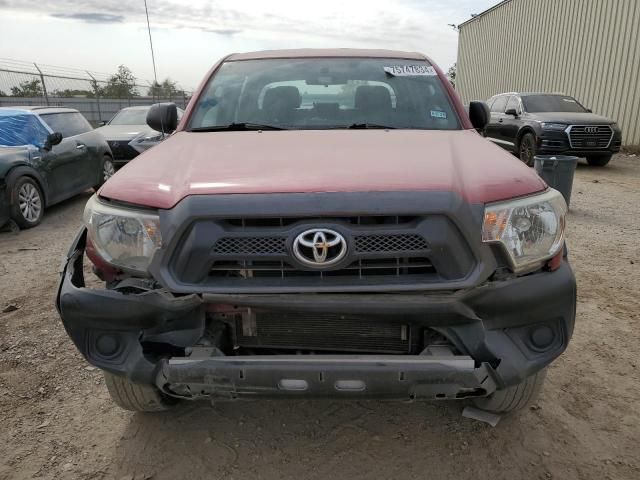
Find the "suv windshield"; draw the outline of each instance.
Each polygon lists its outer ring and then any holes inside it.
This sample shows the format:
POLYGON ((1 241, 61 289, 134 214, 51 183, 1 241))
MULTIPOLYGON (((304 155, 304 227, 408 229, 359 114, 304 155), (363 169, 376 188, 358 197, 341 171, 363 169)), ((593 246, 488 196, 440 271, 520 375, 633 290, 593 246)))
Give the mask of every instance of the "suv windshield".
POLYGON ((109 123, 111 125, 146 125, 146 117, 149 109, 123 109, 115 115, 109 123))
POLYGON ((558 95, 529 95, 521 97, 526 111, 531 113, 544 112, 571 112, 584 113, 588 111, 578 102, 573 97, 558 95))
POLYGON ((325 129, 344 128, 382 128, 450 130, 460 128, 458 119, 447 94, 433 67, 425 61, 414 60, 357 58, 305 58, 232 61, 224 63, 209 82, 199 99, 189 125, 190 130, 202 130, 241 125, 245 128, 325 129))

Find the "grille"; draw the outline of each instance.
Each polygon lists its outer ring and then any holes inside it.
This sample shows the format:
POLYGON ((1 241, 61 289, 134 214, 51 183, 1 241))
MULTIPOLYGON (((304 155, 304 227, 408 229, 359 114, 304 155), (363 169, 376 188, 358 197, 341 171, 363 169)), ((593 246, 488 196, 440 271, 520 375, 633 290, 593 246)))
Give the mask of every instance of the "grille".
MULTIPOLYGON (((332 217, 322 218, 317 220, 324 222, 328 221, 344 223, 351 225, 399 225, 408 224, 420 218, 416 216, 396 215, 366 215, 364 216, 332 217)), ((264 218, 230 218, 225 220, 226 224, 233 227, 253 228, 268 227, 285 227, 300 222, 307 222, 311 219, 307 217, 268 217, 264 218)))
POLYGON ((413 234, 409 235, 401 234, 396 235, 377 235, 355 236, 355 247, 357 252, 364 253, 383 253, 402 252, 427 250, 428 246, 424 238, 419 235, 413 234))
POLYGON ((608 147, 613 135, 613 130, 608 125, 594 126, 580 126, 578 125, 570 127, 569 137, 572 148, 582 148, 586 149, 603 148, 607 148, 608 147))
POLYGON ((257 255, 280 254, 286 253, 285 246, 285 238, 281 237, 226 237, 217 241, 214 246, 213 251, 215 254, 230 255, 257 255))
POLYGON ((127 141, 109 141, 108 143, 113 154, 115 160, 130 160, 134 158, 140 154, 132 147, 128 145, 127 141))
MULTIPOLYGON (((230 256, 239 255, 279 255, 286 254, 286 241, 285 237, 265 236, 258 236, 254 237, 223 237, 214 243, 213 254, 230 256)), ((357 253, 398 253, 428 250, 428 244, 421 235, 411 234, 398 234, 394 235, 359 235, 355 237, 355 249, 357 253)))
POLYGON ((270 348, 387 353, 409 353, 411 346, 410 326, 384 320, 348 315, 271 312, 257 312, 253 318, 244 317, 238 320, 237 329, 238 335, 237 342, 240 346, 252 348, 270 348))
POLYGON ((343 268, 335 270, 301 270, 283 261, 258 260, 254 261, 245 260, 228 262, 224 261, 215 262, 210 270, 209 275, 213 277, 225 277, 245 279, 258 278, 283 278, 304 277, 321 279, 344 276, 362 278, 375 276, 396 277, 403 277, 411 275, 424 275, 437 273, 427 257, 398 257, 396 258, 374 259, 362 259, 354 262, 343 268))

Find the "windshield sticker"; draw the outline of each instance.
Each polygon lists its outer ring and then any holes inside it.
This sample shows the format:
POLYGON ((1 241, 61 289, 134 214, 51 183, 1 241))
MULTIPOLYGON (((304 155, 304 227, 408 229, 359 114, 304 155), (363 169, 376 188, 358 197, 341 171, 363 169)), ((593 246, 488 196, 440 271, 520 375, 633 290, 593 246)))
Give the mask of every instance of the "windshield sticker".
POLYGON ((395 66, 388 66, 384 67, 384 71, 388 74, 394 76, 438 76, 433 66, 427 65, 397 65, 395 66))
POLYGON ((446 112, 443 111, 431 110, 430 114, 432 118, 447 119, 447 115, 446 112))

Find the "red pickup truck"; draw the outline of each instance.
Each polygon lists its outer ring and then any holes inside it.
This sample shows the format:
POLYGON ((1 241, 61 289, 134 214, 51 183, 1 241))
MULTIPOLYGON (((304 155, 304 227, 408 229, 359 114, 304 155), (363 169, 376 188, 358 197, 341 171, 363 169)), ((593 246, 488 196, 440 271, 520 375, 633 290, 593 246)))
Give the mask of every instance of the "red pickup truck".
POLYGON ((468 115, 441 70, 422 54, 392 51, 339 49, 271 51, 230 55, 216 64, 200 87, 178 125, 175 104, 153 106, 146 119, 151 128, 172 134, 166 141, 136 158, 113 176, 86 205, 84 226, 72 244, 58 290, 57 307, 69 335, 89 362, 103 370, 111 398, 124 409, 159 411, 180 400, 326 396, 345 398, 470 399, 479 407, 496 413, 520 409, 537 396, 548 365, 566 349, 575 323, 576 287, 564 244, 566 204, 561 196, 521 162, 477 134, 488 122, 488 109, 482 102, 471 102, 468 115), (87 288, 82 274, 85 251, 105 288, 87 288))

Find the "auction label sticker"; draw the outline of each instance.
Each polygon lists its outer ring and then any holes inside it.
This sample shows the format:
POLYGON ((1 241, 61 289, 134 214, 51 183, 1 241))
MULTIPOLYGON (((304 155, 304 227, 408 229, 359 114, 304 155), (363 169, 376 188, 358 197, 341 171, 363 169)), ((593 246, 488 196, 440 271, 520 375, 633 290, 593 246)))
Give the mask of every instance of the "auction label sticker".
POLYGON ((431 110, 430 113, 431 117, 436 118, 443 119, 447 119, 447 115, 446 112, 437 110, 431 110))
POLYGON ((384 71, 389 74, 395 76, 438 76, 433 66, 427 65, 396 65, 394 66, 385 66, 384 71))

